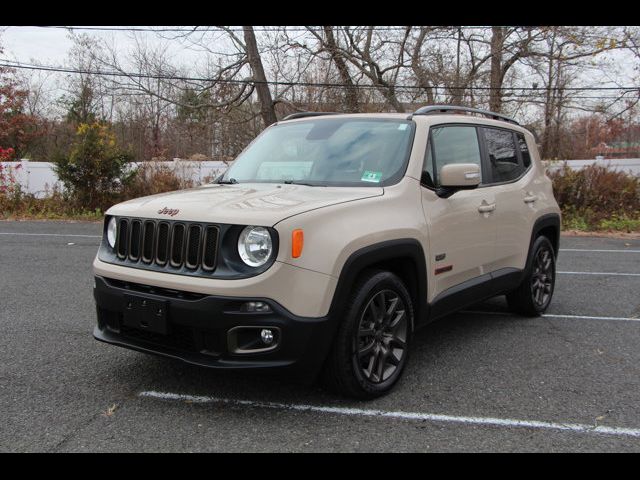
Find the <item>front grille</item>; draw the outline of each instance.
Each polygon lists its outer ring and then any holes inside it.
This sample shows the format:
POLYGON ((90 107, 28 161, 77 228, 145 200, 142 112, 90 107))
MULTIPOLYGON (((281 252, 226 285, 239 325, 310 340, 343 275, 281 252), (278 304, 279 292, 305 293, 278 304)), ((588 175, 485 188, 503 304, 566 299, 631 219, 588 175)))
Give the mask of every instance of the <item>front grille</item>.
POLYGON ((143 262, 147 263, 151 263, 154 258, 154 245, 155 223, 151 221, 146 221, 144 225, 143 242, 142 258, 143 262))
POLYGON ((140 246, 142 238, 141 233, 141 228, 142 222, 139 220, 132 220, 131 223, 130 237, 129 248, 129 259, 133 261, 137 261, 140 257, 140 246))
POLYGON ((186 222, 159 221, 131 218, 120 218, 117 223, 116 253, 119 260, 128 264, 142 262, 149 265, 154 264, 167 270, 177 271, 186 269, 191 271, 204 270, 208 272, 215 271, 218 246, 219 227, 215 225, 186 222))
POLYGON ((216 246, 218 242, 218 235, 219 233, 217 227, 210 226, 205 228, 204 249, 202 260, 202 265, 203 269, 210 271, 215 269, 216 261, 216 246))
POLYGON ((171 237, 171 266, 177 268, 182 266, 184 254, 185 234, 185 225, 178 223, 173 226, 171 237))
POLYGON ((167 263, 168 257, 169 238, 170 230, 170 225, 165 222, 161 222, 158 226, 158 231, 156 243, 157 243, 157 249, 156 264, 163 266, 167 263))
POLYGON ((200 258, 201 238, 201 227, 198 225, 191 225, 188 229, 187 246, 186 255, 186 259, 185 264, 187 268, 194 269, 198 267, 200 258))

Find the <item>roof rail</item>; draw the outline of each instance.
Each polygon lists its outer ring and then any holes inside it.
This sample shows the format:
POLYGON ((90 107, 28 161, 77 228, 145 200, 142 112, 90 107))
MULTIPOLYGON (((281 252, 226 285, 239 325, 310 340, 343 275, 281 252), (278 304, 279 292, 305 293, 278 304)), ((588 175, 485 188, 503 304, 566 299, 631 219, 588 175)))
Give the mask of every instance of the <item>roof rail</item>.
POLYGON ((498 113, 485 110, 468 107, 448 105, 432 105, 428 106, 422 107, 415 111, 412 115, 425 115, 429 114, 453 112, 457 111, 462 112, 473 113, 483 115, 496 120, 500 120, 518 125, 520 124, 514 119, 498 113))
POLYGON ((313 112, 307 111, 309 112, 297 112, 289 115, 282 119, 282 121, 297 119, 299 118, 310 117, 328 115, 334 115, 339 113, 337 112, 313 112))

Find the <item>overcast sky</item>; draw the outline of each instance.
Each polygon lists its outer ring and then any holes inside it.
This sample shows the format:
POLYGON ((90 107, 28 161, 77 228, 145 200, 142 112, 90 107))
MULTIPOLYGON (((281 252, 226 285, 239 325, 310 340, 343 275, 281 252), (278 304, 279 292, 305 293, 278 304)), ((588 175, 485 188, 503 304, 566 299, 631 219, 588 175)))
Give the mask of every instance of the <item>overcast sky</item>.
MULTIPOLYGON (((33 61, 42 64, 59 66, 65 62, 68 53, 73 44, 67 29, 61 28, 47 28, 31 26, 6 26, 0 28, 0 45, 4 51, 0 58, 5 58, 29 63, 33 61)), ((104 39, 110 42, 116 42, 124 51, 133 46, 132 34, 128 32, 120 32, 85 30, 74 30, 75 33, 86 33, 93 37, 104 39)), ((198 53, 184 48, 182 42, 176 40, 169 42, 175 55, 186 55, 185 60, 190 57, 194 60, 198 58, 198 53)), ((164 42, 155 32, 136 32, 136 36, 146 38, 151 42, 164 42)), ((132 26, 103 26, 107 28, 119 28, 128 29, 132 26)), ((170 28, 190 28, 187 26, 170 28)))
POLYGON ((36 60, 42 63, 59 65, 65 60, 68 50, 72 46, 72 42, 68 37, 67 31, 63 29, 53 29, 34 27, 11 27, 3 27, 4 32, 0 34, 0 44, 3 48, 3 58, 8 58, 28 62, 32 60, 36 60))
MULTIPOLYGON (((63 28, 54 28, 9 26, 0 28, 0 46, 4 50, 0 58, 23 62, 54 66, 60 66, 66 63, 68 53, 73 44, 68 31, 63 28)), ((595 72, 585 68, 578 83, 601 86, 628 85, 634 84, 638 69, 637 59, 631 60, 627 53, 617 50, 600 57, 611 65, 604 71, 595 72)), ((135 35, 140 39, 148 40, 152 44, 166 43, 175 66, 184 66, 187 73, 194 73, 196 65, 200 65, 208 56, 188 47, 179 39, 167 40, 166 37, 173 37, 176 33, 164 33, 165 40, 154 32, 136 32, 135 35)), ((111 44, 115 43, 125 59, 127 51, 134 46, 133 36, 132 32, 109 32, 79 29, 74 31, 106 40, 111 44)), ((131 26, 116 26, 111 28, 131 29, 131 26)), ((167 28, 189 29, 188 26, 167 28)), ((615 95, 615 93, 603 93, 600 95, 615 95)), ((59 74, 54 74, 49 78, 57 78, 59 74)))

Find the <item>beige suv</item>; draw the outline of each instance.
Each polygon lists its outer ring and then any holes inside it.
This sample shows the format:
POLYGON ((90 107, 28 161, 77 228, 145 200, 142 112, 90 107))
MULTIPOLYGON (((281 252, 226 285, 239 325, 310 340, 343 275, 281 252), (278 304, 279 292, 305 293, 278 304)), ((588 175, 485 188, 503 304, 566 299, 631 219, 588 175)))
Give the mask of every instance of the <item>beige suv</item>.
POLYGON ((525 315, 538 315, 547 308, 553 295, 561 216, 532 135, 513 120, 492 112, 460 107, 429 106, 408 114, 295 114, 266 129, 242 153, 216 183, 193 189, 136 199, 119 204, 106 211, 103 240, 94 263, 98 323, 93 336, 101 341, 212 368, 251 369, 277 368, 312 382, 320 372, 327 385, 345 394, 368 399, 388 392, 403 373, 414 331, 433 320, 492 296, 506 294, 510 308, 525 315))

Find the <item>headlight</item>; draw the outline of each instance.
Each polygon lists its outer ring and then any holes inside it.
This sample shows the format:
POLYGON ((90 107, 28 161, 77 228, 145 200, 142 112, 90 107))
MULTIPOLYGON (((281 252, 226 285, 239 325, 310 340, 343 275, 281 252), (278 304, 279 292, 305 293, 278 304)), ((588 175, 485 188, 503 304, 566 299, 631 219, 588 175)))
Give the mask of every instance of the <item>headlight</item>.
POLYGON ((107 228, 107 240, 109 245, 113 248, 115 247, 117 227, 116 221, 115 217, 113 217, 109 220, 107 228))
POLYGON ((264 265, 268 260, 272 254, 273 248, 271 236, 268 230, 264 227, 248 226, 240 234, 238 242, 238 251, 240 256, 244 263, 252 267, 258 267, 264 265))

